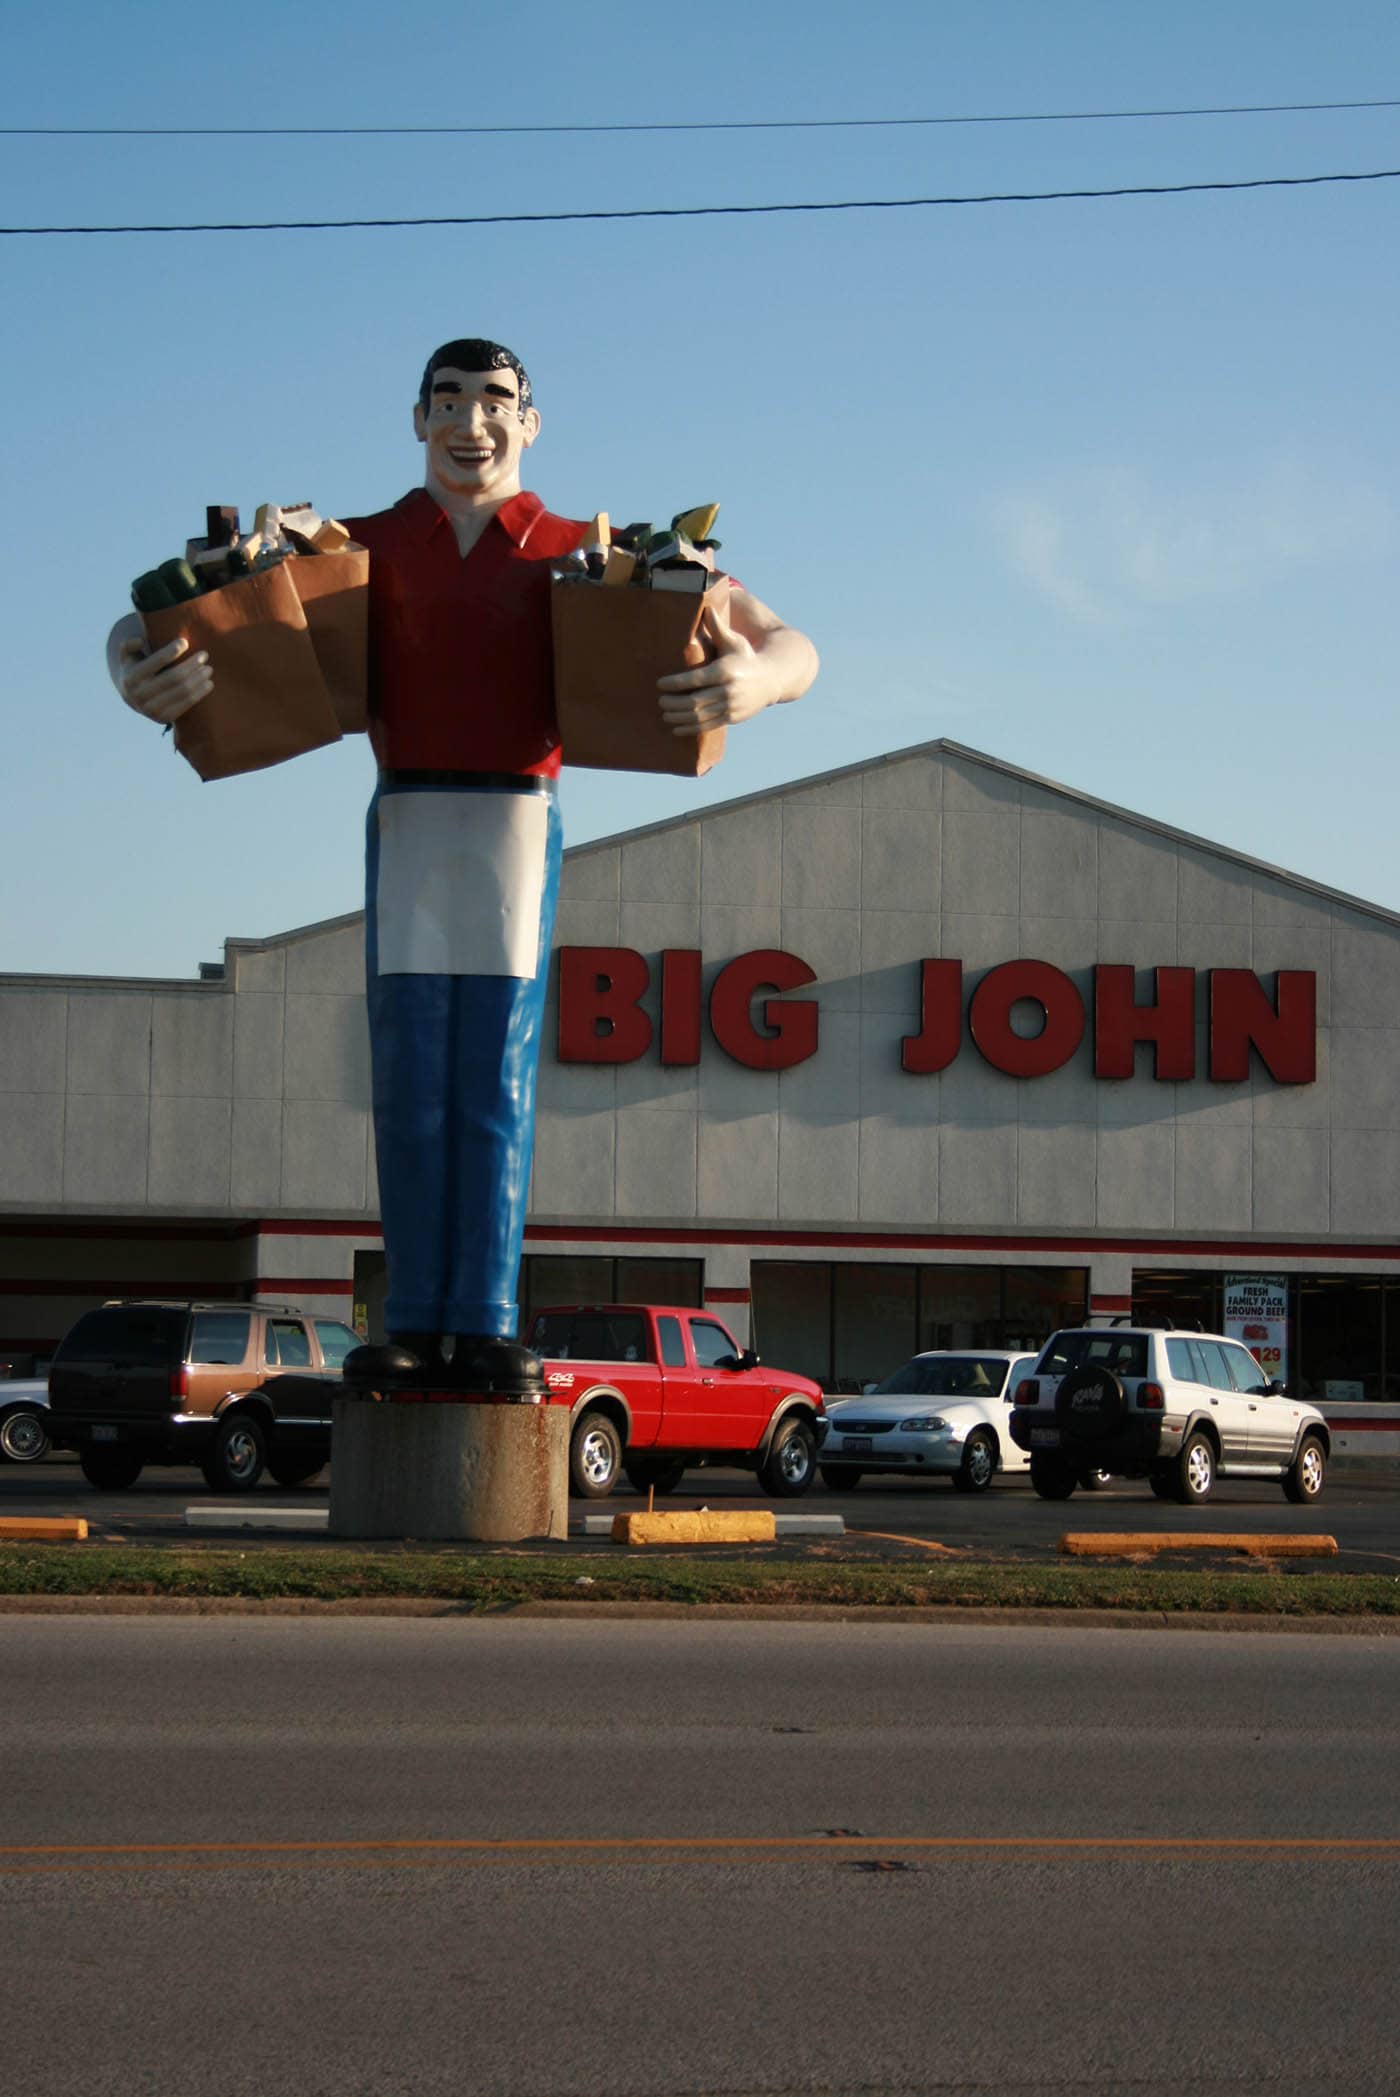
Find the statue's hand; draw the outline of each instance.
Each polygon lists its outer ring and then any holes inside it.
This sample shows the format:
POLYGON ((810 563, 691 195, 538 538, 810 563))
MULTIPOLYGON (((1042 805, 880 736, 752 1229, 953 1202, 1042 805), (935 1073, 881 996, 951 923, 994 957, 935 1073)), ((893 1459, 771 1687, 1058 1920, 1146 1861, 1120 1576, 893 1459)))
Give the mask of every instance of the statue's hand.
POLYGON ((702 628, 716 652, 709 662, 659 679, 658 688, 662 719, 676 736, 698 735, 711 728, 741 722, 760 712, 779 696, 757 649, 731 625, 728 617, 716 607, 708 607, 702 616, 702 628))
POLYGON ((114 632, 115 650, 109 649, 109 668, 126 704, 146 717, 169 725, 210 694, 215 680, 205 651, 191 652, 188 641, 180 636, 152 652, 140 632, 114 632))

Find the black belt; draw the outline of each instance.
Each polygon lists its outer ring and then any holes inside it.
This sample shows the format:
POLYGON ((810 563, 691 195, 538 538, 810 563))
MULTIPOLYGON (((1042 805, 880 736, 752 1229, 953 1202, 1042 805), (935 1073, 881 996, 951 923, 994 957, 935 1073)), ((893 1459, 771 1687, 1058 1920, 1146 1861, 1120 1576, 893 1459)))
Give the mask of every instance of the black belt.
POLYGON ((483 788, 549 795, 556 791, 556 782, 552 777, 535 774, 524 775, 506 772, 426 769, 422 768, 380 768, 379 777, 381 785, 395 787, 483 788))

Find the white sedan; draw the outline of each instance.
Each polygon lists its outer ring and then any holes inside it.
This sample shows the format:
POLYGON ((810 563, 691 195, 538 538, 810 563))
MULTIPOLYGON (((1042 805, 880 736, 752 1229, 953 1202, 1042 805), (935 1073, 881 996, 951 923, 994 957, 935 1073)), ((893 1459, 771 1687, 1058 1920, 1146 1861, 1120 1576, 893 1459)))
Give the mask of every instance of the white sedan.
POLYGON ((27 1463, 39 1461, 49 1450, 47 1381, 43 1379, 0 1379, 0 1461, 27 1463))
POLYGON ((862 1396, 827 1403, 819 1456, 821 1476, 828 1488, 850 1490, 865 1472, 950 1475, 955 1488, 968 1493, 986 1491, 998 1470, 1026 1470, 1029 1459, 1011 1439, 1008 1424, 1015 1389, 1039 1358, 1035 1354, 995 1349, 922 1352, 862 1396))

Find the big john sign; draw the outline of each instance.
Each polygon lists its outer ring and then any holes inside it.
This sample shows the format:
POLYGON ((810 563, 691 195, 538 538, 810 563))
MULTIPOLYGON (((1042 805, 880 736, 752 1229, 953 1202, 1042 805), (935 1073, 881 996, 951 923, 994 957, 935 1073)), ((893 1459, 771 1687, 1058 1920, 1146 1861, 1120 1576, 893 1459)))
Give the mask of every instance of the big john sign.
MULTIPOLYGON (((987 1063, 1015 1079, 1043 1077, 1067 1064, 1089 1036, 1096 1079, 1131 1078, 1139 1043, 1149 1046, 1156 1080, 1183 1081, 1197 1077, 1197 1014, 1208 1019, 1205 1076, 1222 1083, 1249 1077, 1251 1050, 1278 1084, 1311 1084, 1316 1076, 1316 978, 1310 970, 1279 970, 1270 989, 1252 970, 1164 966, 1153 969, 1151 994, 1139 1001, 1134 966, 1107 963, 1095 966, 1090 1003, 1067 973, 1044 961, 1024 958, 991 968, 969 989, 959 960, 926 958, 919 963, 920 1027, 901 1042, 902 1069, 915 1076, 940 1072, 956 1060, 967 1036, 987 1063), (1018 1007, 1025 1016, 1025 1031, 1011 1023, 1018 1007)), ((807 1061, 819 1050, 820 1001, 791 995, 816 981, 815 972, 798 956, 773 948, 741 954, 717 971, 705 1004, 702 956, 698 949, 667 950, 660 955, 658 1022, 643 1005, 653 986, 653 966, 639 951, 618 947, 563 947, 559 956, 558 1055, 562 1063, 633 1063, 653 1052, 664 1066, 695 1065, 701 1058, 706 1018, 713 1041, 734 1061, 756 1070, 779 1071, 807 1061)))

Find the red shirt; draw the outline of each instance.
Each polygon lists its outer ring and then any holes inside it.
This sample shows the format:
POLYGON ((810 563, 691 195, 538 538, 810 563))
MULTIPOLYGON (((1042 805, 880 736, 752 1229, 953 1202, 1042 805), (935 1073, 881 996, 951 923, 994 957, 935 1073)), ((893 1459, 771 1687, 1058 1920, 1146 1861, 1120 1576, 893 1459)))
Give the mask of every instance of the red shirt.
POLYGON ((524 491, 503 503, 466 557, 461 556, 450 520, 427 490, 419 487, 388 510, 343 523, 371 555, 369 585, 371 740, 381 766, 557 775, 561 759, 554 709, 549 562, 576 547, 586 526, 549 513, 536 495, 524 491))

